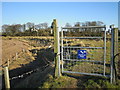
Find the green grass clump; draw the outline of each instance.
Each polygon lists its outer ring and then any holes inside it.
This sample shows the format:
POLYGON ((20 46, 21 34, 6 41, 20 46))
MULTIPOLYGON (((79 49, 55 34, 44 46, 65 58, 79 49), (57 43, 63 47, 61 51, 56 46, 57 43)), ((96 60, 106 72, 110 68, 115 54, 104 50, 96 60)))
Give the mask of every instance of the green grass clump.
POLYGON ((92 80, 88 80, 84 85, 85 88, 101 88, 101 86, 92 80))
POLYGON ((116 82, 118 83, 116 84, 111 84, 110 81, 105 78, 103 79, 99 79, 101 78, 95 79, 89 77, 91 76, 86 77, 88 78, 81 79, 83 78, 79 79, 75 78, 66 76, 62 76, 58 78, 55 78, 51 75, 49 75, 49 78, 43 83, 42 87, 38 87, 41 88, 94 88, 95 89, 104 88, 108 89, 113 88, 119 89, 120 87, 120 80, 116 82))
POLYGON ((68 77, 66 76, 62 76, 58 78, 52 78, 54 77, 50 75, 48 80, 43 84, 42 88, 76 88, 77 86, 77 79, 68 77))
POLYGON ((105 81, 103 87, 108 88, 118 88, 119 86, 109 83, 111 82, 106 81, 106 83, 105 81))
POLYGON ((105 89, 114 88, 120 88, 120 85, 112 84, 107 80, 99 80, 95 81, 91 79, 90 79, 85 83, 83 84, 85 88, 107 88, 105 89))

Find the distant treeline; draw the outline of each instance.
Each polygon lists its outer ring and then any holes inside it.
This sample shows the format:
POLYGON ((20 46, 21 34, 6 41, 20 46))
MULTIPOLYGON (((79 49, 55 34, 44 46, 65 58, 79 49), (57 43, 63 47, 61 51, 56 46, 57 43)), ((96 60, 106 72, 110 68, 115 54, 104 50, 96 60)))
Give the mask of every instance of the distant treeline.
POLYGON ((4 32, 3 31, 2 36, 53 36, 53 34, 51 32, 51 28, 46 28, 48 29, 41 29, 36 31, 32 30, 33 31, 29 30, 25 30, 24 32, 19 31, 17 32, 11 32, 13 31, 9 32, 4 32))
MULTIPOLYGON (((55 35, 52 33, 54 33, 51 27, 52 26, 48 26, 48 23, 41 23, 36 25, 33 23, 29 22, 25 24, 21 24, 7 25, 3 25, 2 28, 2 35, 5 36, 51 36, 55 35)), ((104 30, 99 28, 97 29, 91 28, 90 30, 86 29, 68 29, 64 32, 66 35, 67 36, 75 36, 86 35, 84 36, 93 35, 91 36, 97 35, 101 35, 101 31, 102 31, 104 30)), ((67 23, 66 22, 65 27, 73 27, 88 26, 103 26, 104 24, 103 22, 99 21, 91 21, 93 22, 88 21, 86 22, 76 22, 73 26, 69 23, 67 23)))
POLYGON ((53 35, 51 27, 50 26, 49 28, 47 23, 41 23, 37 25, 36 25, 33 23, 28 22, 28 23, 21 25, 21 24, 7 25, 3 25, 2 28, 2 35, 5 36, 52 36, 53 35))

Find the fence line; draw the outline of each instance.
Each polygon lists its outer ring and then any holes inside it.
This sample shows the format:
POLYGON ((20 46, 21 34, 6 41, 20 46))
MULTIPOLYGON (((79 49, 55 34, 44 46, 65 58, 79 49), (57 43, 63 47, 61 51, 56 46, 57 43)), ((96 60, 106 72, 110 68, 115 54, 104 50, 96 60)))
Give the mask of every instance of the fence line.
POLYGON ((44 72, 44 70, 49 66, 53 66, 49 64, 46 65, 42 67, 38 68, 37 68, 28 72, 24 73, 20 75, 9 78, 9 74, 8 67, 5 67, 4 70, 5 84, 6 89, 9 89, 10 87, 10 80, 14 80, 20 78, 18 79, 23 78, 27 75, 29 75, 38 71, 44 72))
MULTIPOLYGON (((41 71, 39 70, 43 71, 40 69, 44 68, 44 69, 48 67, 48 66, 52 66, 53 64, 53 63, 49 61, 44 57, 46 56, 43 57, 46 63, 46 65, 42 67, 40 67, 30 71, 17 76, 15 76, 9 79, 11 80, 19 78, 22 78, 26 75, 31 74, 37 71, 41 71)), ((13 62, 14 60, 8 65, 10 66, 13 62)), ((4 65, 4 67, 5 67, 5 66, 4 65)))
MULTIPOLYGON (((5 63, 4 63, 1 65, 0 66, 1 67, 3 68, 7 66, 10 67, 8 66, 13 65, 11 64, 15 61, 17 61, 17 58, 20 56, 18 55, 22 53, 20 52, 21 53, 16 52, 15 56, 13 56, 11 62, 9 58, 5 63), (5 65, 6 64, 8 65, 5 65)), ((24 52, 26 51, 22 49, 23 54, 24 52)))
POLYGON ((26 75, 31 74, 38 71, 41 71, 39 70, 44 71, 40 69, 43 69, 44 67, 44 69, 48 67, 49 65, 48 63, 47 65, 39 68, 37 68, 28 72, 22 74, 17 76, 11 77, 10 80, 19 79, 17 78, 22 78, 26 75))

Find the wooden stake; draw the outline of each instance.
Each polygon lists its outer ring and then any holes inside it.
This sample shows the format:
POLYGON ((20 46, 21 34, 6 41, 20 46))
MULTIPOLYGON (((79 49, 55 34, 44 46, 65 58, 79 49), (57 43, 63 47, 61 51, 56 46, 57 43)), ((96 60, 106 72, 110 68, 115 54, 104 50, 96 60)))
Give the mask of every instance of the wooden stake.
POLYGON ((26 50, 22 49, 23 52, 26 52, 24 51, 26 50))
POLYGON ((8 65, 9 68, 9 58, 7 63, 8 65))
POLYGON ((9 77, 8 67, 5 67, 4 69, 4 73, 5 83, 5 87, 6 89, 10 88, 10 84, 9 77))

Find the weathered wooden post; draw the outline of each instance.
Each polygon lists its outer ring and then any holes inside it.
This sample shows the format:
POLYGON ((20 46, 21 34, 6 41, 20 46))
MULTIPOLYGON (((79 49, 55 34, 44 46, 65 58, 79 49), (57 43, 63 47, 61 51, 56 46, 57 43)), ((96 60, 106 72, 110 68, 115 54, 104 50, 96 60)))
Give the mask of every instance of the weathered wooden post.
POLYGON ((9 67, 9 58, 7 63, 8 65, 7 66, 9 67))
POLYGON ((60 75, 60 56, 59 43, 59 33, 57 25, 57 21, 58 20, 54 19, 52 25, 54 33, 54 50, 55 58, 54 56, 55 68, 55 77, 59 77, 60 75))
POLYGON ((4 68, 4 72, 5 84, 5 88, 8 89, 10 88, 10 84, 9 77, 8 67, 6 67, 4 68))
POLYGON ((22 49, 23 54, 25 51, 25 49, 22 49))
POLYGON ((118 55, 116 58, 116 56, 118 53, 118 28, 114 28, 114 25, 112 25, 111 28, 111 83, 115 83, 116 79, 116 73, 118 72, 117 67, 118 59, 118 55))

